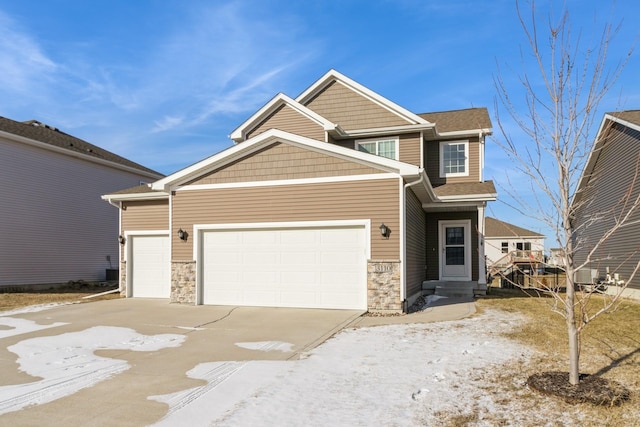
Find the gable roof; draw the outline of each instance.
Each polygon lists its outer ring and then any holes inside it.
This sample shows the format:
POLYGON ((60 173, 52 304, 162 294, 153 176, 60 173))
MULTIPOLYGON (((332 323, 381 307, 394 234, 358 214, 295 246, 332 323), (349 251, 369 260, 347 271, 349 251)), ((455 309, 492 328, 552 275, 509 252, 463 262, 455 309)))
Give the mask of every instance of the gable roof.
POLYGON ((417 166, 413 165, 332 144, 322 142, 276 129, 271 129, 242 143, 229 148, 155 182, 151 186, 152 190, 169 191, 175 186, 188 182, 201 175, 250 155, 275 142, 280 142, 352 161, 406 177, 412 177, 416 180, 420 179, 425 173, 417 166))
POLYGON ((531 237, 536 238, 545 237, 544 235, 494 218, 490 217, 485 217, 485 238, 496 238, 498 237, 507 238, 518 237, 516 238, 531 237))
POLYGON ((439 134, 444 134, 463 131, 483 131, 489 134, 492 125, 487 108, 482 107, 480 108, 473 108, 447 111, 423 113, 417 115, 428 121, 434 123, 439 134))
POLYGON ((279 93, 260 109, 239 126, 230 134, 230 138, 236 143, 238 143, 245 140, 248 134, 274 112, 283 105, 287 105, 292 108, 300 114, 308 118, 318 124, 326 131, 331 131, 336 129, 337 125, 333 123, 301 104, 282 93, 279 93))
POLYGON ((577 203, 581 198, 582 190, 588 183, 602 150, 601 149, 607 140, 608 135, 612 124, 618 124, 634 130, 640 132, 640 110, 626 110, 624 111, 605 113, 594 142, 582 172, 572 203, 573 204, 577 203))
POLYGON ((429 124, 429 121, 415 114, 371 90, 349 78, 335 70, 331 69, 298 96, 295 100, 304 106, 327 86, 334 82, 339 82, 353 91, 391 112, 401 118, 407 121, 407 124, 429 124))
POLYGON ((141 173, 155 179, 164 176, 159 173, 78 138, 74 137, 55 128, 35 120, 20 122, 0 116, 0 136, 4 136, 10 139, 54 150, 63 153, 103 163, 106 162, 124 169, 133 170, 137 173, 141 173))

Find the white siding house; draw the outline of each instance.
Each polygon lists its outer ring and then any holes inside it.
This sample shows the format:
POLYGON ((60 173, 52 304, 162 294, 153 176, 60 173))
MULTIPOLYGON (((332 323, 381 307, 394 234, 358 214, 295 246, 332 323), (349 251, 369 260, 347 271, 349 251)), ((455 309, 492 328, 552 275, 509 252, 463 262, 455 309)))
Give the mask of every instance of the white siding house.
POLYGON ((118 210, 102 201, 100 196, 115 189, 155 180, 163 175, 51 127, 35 121, 19 122, 0 117, 0 181, 2 188, 0 203, 0 288, 20 285, 53 284, 77 280, 105 280, 106 269, 118 269, 119 247, 117 239, 119 226, 118 210))
POLYGON ((491 266, 499 262, 510 254, 518 253, 518 257, 525 258, 531 255, 537 258, 541 257, 544 252, 544 244, 545 236, 541 234, 490 217, 485 217, 485 254, 487 258, 487 265, 491 266))

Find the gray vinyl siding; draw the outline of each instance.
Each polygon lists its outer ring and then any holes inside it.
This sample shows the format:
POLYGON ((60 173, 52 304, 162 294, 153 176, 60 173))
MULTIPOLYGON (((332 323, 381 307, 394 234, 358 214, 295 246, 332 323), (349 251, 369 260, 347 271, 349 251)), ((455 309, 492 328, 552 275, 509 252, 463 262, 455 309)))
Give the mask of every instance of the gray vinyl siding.
POLYGON ((342 84, 338 82, 333 82, 326 87, 312 99, 306 103, 306 106, 323 117, 347 130, 375 128, 390 126, 397 126, 410 124, 410 123, 372 101, 358 94, 342 84))
POLYGON ((366 166, 335 157, 285 144, 275 143, 250 156, 211 172, 195 180, 189 184, 215 184, 241 182, 251 182, 271 180, 299 179, 338 176, 344 176, 381 173, 383 171, 366 166))
POLYGON ((399 179, 392 178, 380 180, 247 188, 229 188, 210 190, 177 191, 172 201, 173 227, 171 231, 173 260, 193 260, 193 238, 185 242, 176 238, 178 228, 193 230, 193 224, 227 224, 304 221, 355 220, 369 219, 371 223, 371 258, 376 259, 400 259, 399 244, 400 227, 399 216, 399 179), (378 228, 383 221, 392 231, 389 239, 383 239, 380 235, 378 228))
POLYGON ((118 268, 118 244, 119 210, 101 199, 101 195, 137 185, 142 181, 149 181, 148 177, 111 168, 107 166, 17 142, 0 139, 0 181, 3 187, 0 199, 0 234, 2 238, 0 245, 0 285, 19 285, 60 283, 72 280, 104 280, 106 268, 118 268))
MULTIPOLYGON (((576 225, 580 232, 575 258, 576 264, 586 261, 587 254, 612 225, 615 218, 628 211, 623 204, 626 199, 630 205, 640 194, 640 176, 635 178, 635 174, 640 172, 640 132, 625 127, 617 124, 610 132, 606 142, 599 154, 591 178, 582 195, 576 214, 576 225), (586 227, 582 226, 593 216, 604 214, 604 218, 586 227)), ((628 281, 640 257, 639 247, 640 239, 640 210, 630 218, 631 225, 616 232, 605 242, 601 244, 592 258, 595 258, 588 268, 597 269, 602 277, 606 272, 608 266, 611 273, 618 273, 622 280, 628 281)), ((636 277, 629 284, 630 288, 640 289, 640 277, 636 277)))
POLYGON ((426 235, 427 251, 427 280, 439 280, 439 257, 440 253, 438 240, 439 228, 438 221, 451 220, 462 220, 469 219, 471 222, 471 242, 472 274, 472 281, 478 281, 478 231, 477 211, 464 211, 462 212, 449 212, 427 213, 426 218, 427 230, 426 235))
POLYGON ((480 182, 480 144, 478 138, 455 138, 454 141, 463 140, 469 140, 469 175, 464 177, 460 177, 440 178, 440 141, 425 141, 424 146, 424 156, 425 166, 427 173, 432 185, 437 186, 449 183, 480 182))
POLYGON ((247 138, 251 138, 270 129, 277 129, 325 142, 325 133, 322 127, 317 123, 306 117, 287 105, 284 105, 280 107, 255 128, 248 133, 247 138))
POLYGON ((409 189, 406 196, 406 235, 405 239, 406 249, 406 276, 407 298, 420 292, 422 288, 422 283, 426 278, 426 272, 425 268, 426 258, 426 217, 420 202, 413 192, 409 189))

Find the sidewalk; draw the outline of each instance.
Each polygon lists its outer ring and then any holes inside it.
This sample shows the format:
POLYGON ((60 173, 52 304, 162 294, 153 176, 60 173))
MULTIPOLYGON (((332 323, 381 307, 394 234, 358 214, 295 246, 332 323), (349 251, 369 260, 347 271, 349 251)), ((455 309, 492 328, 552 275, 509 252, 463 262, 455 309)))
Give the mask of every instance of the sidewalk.
POLYGON ((471 300, 465 299, 443 299, 434 302, 432 305, 420 311, 409 314, 394 316, 361 316, 348 325, 348 327, 366 327, 399 324, 424 323, 457 320, 473 315, 476 311, 475 303, 471 300))

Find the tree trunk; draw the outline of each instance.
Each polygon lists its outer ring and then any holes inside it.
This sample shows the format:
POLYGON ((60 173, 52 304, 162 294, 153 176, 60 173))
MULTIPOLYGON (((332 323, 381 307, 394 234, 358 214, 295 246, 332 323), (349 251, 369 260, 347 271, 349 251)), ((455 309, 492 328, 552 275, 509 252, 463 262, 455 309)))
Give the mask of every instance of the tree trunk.
POLYGON ((575 293, 573 280, 567 279, 566 302, 566 319, 568 335, 569 353, 569 383, 576 386, 579 382, 579 362, 580 350, 579 335, 577 327, 574 307, 575 293))

